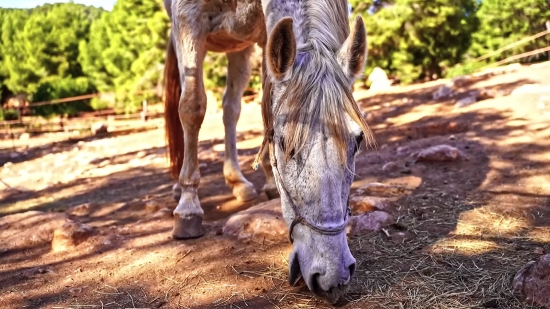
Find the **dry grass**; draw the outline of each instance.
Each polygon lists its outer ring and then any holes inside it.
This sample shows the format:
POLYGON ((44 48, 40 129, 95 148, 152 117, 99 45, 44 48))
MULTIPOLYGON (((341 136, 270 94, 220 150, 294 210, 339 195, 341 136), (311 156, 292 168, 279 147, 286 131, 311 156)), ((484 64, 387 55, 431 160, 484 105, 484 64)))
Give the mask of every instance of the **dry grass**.
MULTIPOLYGON (((535 309, 540 307, 522 302, 511 290, 512 280, 517 271, 529 261, 537 257, 542 246, 548 247, 547 243, 540 243, 518 233, 511 235, 500 233, 501 225, 489 222, 479 234, 456 233, 457 226, 469 225, 480 219, 471 214, 482 214, 490 212, 483 209, 491 205, 473 201, 461 201, 438 192, 427 195, 406 197, 405 201, 409 206, 408 213, 399 218, 399 224, 388 231, 350 239, 350 246, 357 261, 357 271, 345 303, 345 308, 412 308, 417 309, 508 308, 535 309), (413 239, 397 243, 387 237, 394 232, 403 231, 404 227, 413 235, 413 239), (441 234, 426 231, 428 226, 440 228, 441 234), (438 207, 444 207, 448 210, 444 212, 431 211, 438 207), (418 219, 419 211, 425 216, 418 219), (495 229, 490 236, 490 228, 495 229), (465 217, 464 212, 471 212, 465 217), (469 222, 463 219, 475 220, 469 222)), ((279 264, 274 264, 262 271, 234 270, 238 275, 248 277, 262 277, 272 281, 274 290, 263 297, 269 300, 274 308, 333 308, 312 295, 305 286, 299 289, 287 286, 288 266, 283 261, 279 264)), ((514 222, 518 220, 511 214, 507 216, 500 213, 493 220, 500 222, 514 222)), ((216 305, 227 304, 223 302, 216 305)))
POLYGON ((482 205, 471 201, 459 202, 436 193, 426 197, 409 197, 407 203, 415 206, 409 209, 409 214, 405 215, 400 223, 417 235, 414 239, 400 243, 392 243, 382 232, 374 236, 354 239, 350 242, 358 262, 358 271, 349 297, 352 307, 361 307, 361 303, 376 304, 373 308, 450 308, 541 308, 523 303, 512 293, 511 286, 513 276, 528 261, 536 257, 535 250, 541 245, 523 237, 485 237, 481 235, 456 235, 452 230, 454 226, 468 223, 457 222, 460 213, 482 205), (447 206, 448 212, 424 212, 428 217, 417 221, 413 213, 424 205, 429 209, 436 205, 447 206), (436 235, 425 231, 426 222, 435 227, 441 227, 442 235, 436 235))

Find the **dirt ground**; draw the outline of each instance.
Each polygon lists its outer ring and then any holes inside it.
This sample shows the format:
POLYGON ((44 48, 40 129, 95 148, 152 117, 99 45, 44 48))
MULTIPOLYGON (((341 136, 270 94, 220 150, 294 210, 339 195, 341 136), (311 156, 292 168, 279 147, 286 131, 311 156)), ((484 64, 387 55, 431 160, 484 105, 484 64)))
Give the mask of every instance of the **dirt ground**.
MULTIPOLYGON (((312 295, 303 284, 293 287, 288 286, 287 260, 291 247, 286 238, 240 241, 221 235, 220 229, 229 215, 266 200, 265 196, 251 203, 241 204, 233 198, 223 179, 223 125, 220 111, 211 103, 200 136, 201 187, 199 193, 205 212, 207 235, 197 240, 176 241, 171 238, 171 216, 153 217, 154 211, 164 207, 175 208, 171 193, 172 181, 167 174, 162 120, 154 120, 141 132, 94 137, 56 134, 0 143, 0 217, 30 211, 48 212, 48 220, 33 220, 33 212, 7 226, 0 226, 0 308, 324 308, 329 306, 312 295), (72 251, 61 253, 51 252, 47 226, 62 220, 66 216, 95 227, 99 233, 72 251)), ((512 277, 520 267, 550 250, 550 100, 545 104, 541 94, 509 95, 518 86, 533 83, 550 84, 550 66, 522 67, 516 72, 488 77, 473 77, 455 91, 455 97, 433 100, 432 95, 446 80, 395 89, 382 93, 356 92, 356 97, 374 132, 378 148, 364 150, 357 158, 357 174, 351 193, 365 183, 378 182, 406 185, 409 189, 388 197, 398 206, 392 230, 406 231, 406 239, 390 239, 382 231, 348 240, 358 263, 355 277, 342 308, 538 308, 518 300, 511 290, 512 277), (411 155, 422 148, 442 144, 457 147, 465 157, 455 162, 415 163, 411 155), (454 103, 472 89, 490 90, 499 96, 456 109, 454 103)), ((253 171, 250 165, 261 141, 262 124, 258 104, 247 104, 243 110, 238 130, 240 162, 246 176, 260 189, 265 181, 262 171, 253 171)))

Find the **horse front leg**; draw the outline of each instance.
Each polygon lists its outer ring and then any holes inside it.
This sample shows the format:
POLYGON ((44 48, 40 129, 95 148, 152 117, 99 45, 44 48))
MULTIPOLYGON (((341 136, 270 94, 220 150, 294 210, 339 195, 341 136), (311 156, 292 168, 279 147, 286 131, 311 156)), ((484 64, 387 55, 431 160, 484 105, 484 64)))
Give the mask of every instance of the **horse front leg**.
POLYGON ((185 239, 201 237, 204 233, 202 222, 204 212, 200 204, 198 196, 198 189, 200 182, 200 176, 198 160, 198 139, 199 131, 206 113, 206 95, 203 80, 203 63, 206 51, 204 41, 190 35, 185 23, 180 23, 176 20, 173 27, 175 48, 177 56, 182 91, 179 103, 178 112, 183 131, 184 149, 183 162, 178 181, 181 193, 177 207, 173 212, 174 216, 173 237, 179 239, 185 239))
POLYGON ((227 81, 222 100, 223 110, 223 120, 225 131, 225 157, 223 171, 225 179, 227 185, 232 188, 233 194, 239 201, 249 201, 259 197, 255 189, 253 184, 248 181, 243 175, 238 160, 238 156, 236 144, 236 127, 240 116, 242 96, 247 85, 251 74, 251 65, 249 59, 253 51, 254 46, 252 45, 241 51, 232 53, 227 53, 228 62, 227 81))

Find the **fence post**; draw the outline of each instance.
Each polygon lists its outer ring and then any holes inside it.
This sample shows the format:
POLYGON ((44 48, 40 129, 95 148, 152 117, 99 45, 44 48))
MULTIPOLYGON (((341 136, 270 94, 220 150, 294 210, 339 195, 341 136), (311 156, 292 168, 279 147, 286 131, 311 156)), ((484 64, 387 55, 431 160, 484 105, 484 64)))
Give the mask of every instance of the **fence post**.
POLYGON ((147 120, 147 100, 143 100, 142 107, 141 118, 143 122, 146 122, 147 120))

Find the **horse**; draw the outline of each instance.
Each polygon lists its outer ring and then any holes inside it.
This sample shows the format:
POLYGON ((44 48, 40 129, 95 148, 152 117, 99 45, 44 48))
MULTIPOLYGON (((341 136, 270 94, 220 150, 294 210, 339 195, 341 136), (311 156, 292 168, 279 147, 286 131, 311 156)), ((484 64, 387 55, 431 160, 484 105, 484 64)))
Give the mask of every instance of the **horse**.
POLYGON ((312 292, 334 304, 345 294, 355 270, 356 262, 348 246, 345 230, 350 213, 349 194, 355 170, 355 157, 364 139, 371 144, 374 139, 352 94, 353 83, 363 72, 367 55, 366 32, 362 17, 357 17, 351 30, 349 23, 348 2, 343 0, 165 0, 165 6, 172 23, 172 30, 166 58, 164 83, 166 128, 172 175, 179 180, 174 189, 178 204, 174 212, 173 237, 178 238, 193 238, 203 236, 202 211, 197 194, 200 178, 197 156, 198 133, 205 114, 206 97, 203 84, 202 65, 206 51, 225 52, 228 58, 227 84, 223 96, 223 118, 225 129, 225 146, 224 177, 238 199, 247 200, 257 196, 253 186, 243 176, 237 161, 235 129, 239 116, 241 96, 250 75, 248 60, 253 43, 263 48, 261 110, 264 127, 264 139, 253 164, 255 170, 261 165, 266 175, 265 192, 275 190, 280 197, 283 217, 289 229, 289 238, 293 246, 289 259, 289 284, 294 285, 301 277, 312 292))

